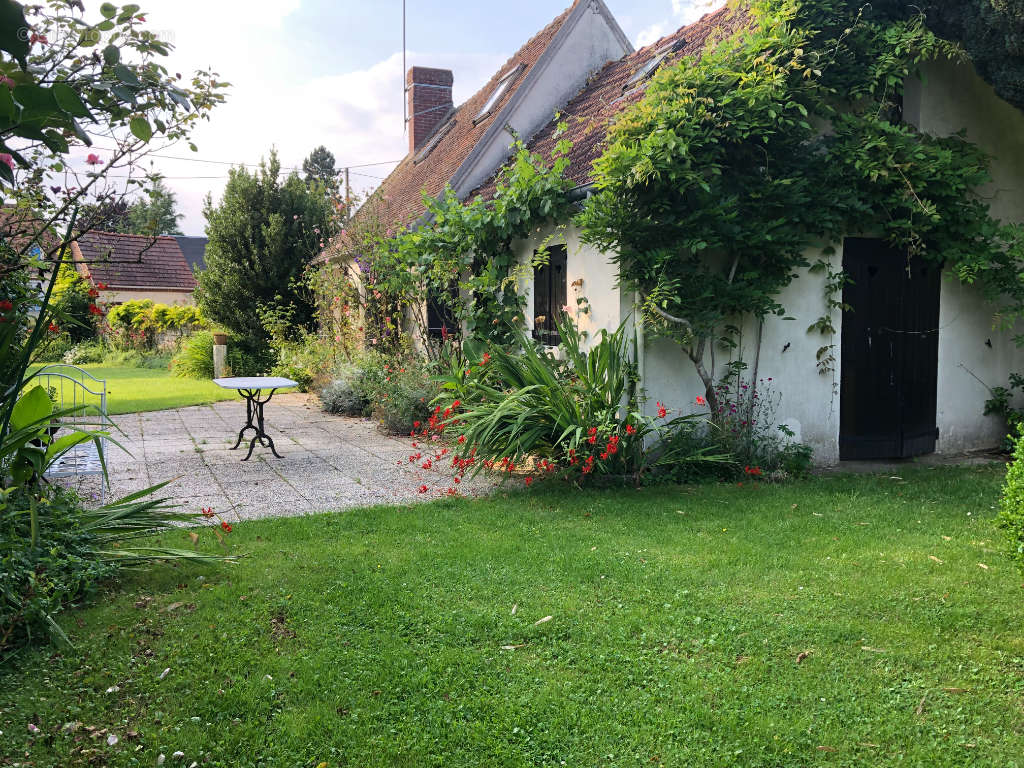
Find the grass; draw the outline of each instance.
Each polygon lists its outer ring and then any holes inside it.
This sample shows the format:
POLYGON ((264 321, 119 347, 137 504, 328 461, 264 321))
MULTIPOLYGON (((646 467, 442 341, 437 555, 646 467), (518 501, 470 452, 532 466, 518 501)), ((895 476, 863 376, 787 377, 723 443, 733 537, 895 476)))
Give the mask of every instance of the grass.
POLYGON ((0 755, 24 765, 154 766, 160 753, 205 766, 771 766, 1022 766, 1024 758, 1024 584, 1002 553, 991 524, 1002 472, 995 468, 908 469, 901 477, 823 477, 784 486, 727 485, 582 492, 562 487, 463 500, 237 524, 231 538, 239 563, 208 569, 186 566, 133 575, 92 607, 64 616, 76 650, 24 650, 0 671, 0 755), (112 747, 83 728, 108 729, 121 739, 112 747))
POLYGON ((98 365, 85 365, 81 366, 94 376, 107 381, 108 403, 108 412, 112 415, 177 408, 210 403, 238 398, 236 392, 220 388, 211 381, 177 377, 167 370, 129 367, 117 367, 98 365))

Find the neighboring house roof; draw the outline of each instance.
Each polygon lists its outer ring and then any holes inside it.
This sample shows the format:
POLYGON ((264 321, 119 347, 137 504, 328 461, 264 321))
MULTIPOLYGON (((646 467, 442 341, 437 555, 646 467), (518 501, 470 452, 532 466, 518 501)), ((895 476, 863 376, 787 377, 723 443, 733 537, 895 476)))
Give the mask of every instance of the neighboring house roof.
POLYGON ((190 269, 194 271, 196 269, 201 270, 205 269, 205 252, 208 241, 208 237, 194 236, 175 236, 179 246, 182 251, 190 269))
MULTIPOLYGON (((548 50, 567 20, 573 15, 591 11, 604 15, 621 37, 621 32, 602 3, 595 0, 577 0, 531 39, 499 69, 485 85, 464 103, 453 110, 450 119, 442 119, 422 146, 430 151, 411 152, 393 171, 358 212, 356 217, 374 215, 388 224, 408 225, 423 214, 422 192, 435 198, 474 161, 474 157, 491 136, 504 129, 506 108, 514 104, 517 92, 530 81, 530 74, 548 50), (505 76, 514 71, 515 75, 490 107, 486 117, 478 117, 505 76)), ((623 35, 621 43, 625 50, 632 49, 623 35)))
MULTIPOLYGON (((38 245, 41 251, 46 252, 53 251, 62 241, 50 228, 39 234, 40 230, 43 226, 41 218, 36 212, 28 208, 5 203, 0 208, 0 240, 7 240, 15 250, 20 251, 34 240, 34 245, 38 245)), ((56 259, 56 253, 52 258, 56 259)))
MULTIPOLYGON (((590 183, 593 163, 604 150, 608 129, 621 110, 639 100, 643 95, 654 71, 662 65, 676 63, 682 58, 699 56, 708 44, 725 38, 749 24, 748 14, 726 6, 675 32, 606 66, 592 77, 588 83, 565 107, 558 116, 536 134, 528 144, 529 150, 547 159, 559 141, 568 140, 572 142, 566 176, 580 186, 590 183), (567 129, 559 135, 557 130, 559 123, 565 123, 567 129), (653 65, 649 71, 644 70, 649 65, 653 65), (664 53, 664 58, 656 61, 664 53)), ((494 178, 474 191, 487 197, 494 192, 494 178)))
POLYGON ((80 236, 72 245, 73 258, 79 264, 79 271, 95 284, 103 282, 108 288, 125 289, 145 288, 187 292, 194 290, 197 284, 195 278, 175 237, 171 236, 154 237, 130 234, 90 231, 80 236))

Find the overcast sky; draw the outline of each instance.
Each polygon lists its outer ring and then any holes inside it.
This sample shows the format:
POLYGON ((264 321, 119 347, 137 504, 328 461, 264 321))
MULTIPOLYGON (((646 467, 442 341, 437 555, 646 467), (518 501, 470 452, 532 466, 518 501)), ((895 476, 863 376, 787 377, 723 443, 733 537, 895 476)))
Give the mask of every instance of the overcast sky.
MULTIPOLYGON (((387 174, 408 148, 402 124, 402 0, 140 0, 149 27, 176 45, 168 63, 171 72, 210 68, 232 84, 226 103, 213 111, 211 120, 195 130, 196 154, 183 144, 161 154, 192 158, 184 161, 161 156, 152 161, 178 196, 184 234, 203 235, 202 200, 209 191, 216 201, 223 188, 230 163, 256 163, 276 146, 283 165, 297 167, 315 146, 323 144, 333 152, 340 166, 352 165, 352 185, 368 190, 387 174)), ((558 15, 571 0, 518 0, 514 3, 480 2, 476 0, 407 0, 407 63, 450 68, 454 73, 454 100, 457 105, 474 93, 525 41, 558 15)), ((725 0, 605 0, 634 45, 644 45, 722 5, 725 0)), ((85 0, 92 16, 101 0, 85 0)))

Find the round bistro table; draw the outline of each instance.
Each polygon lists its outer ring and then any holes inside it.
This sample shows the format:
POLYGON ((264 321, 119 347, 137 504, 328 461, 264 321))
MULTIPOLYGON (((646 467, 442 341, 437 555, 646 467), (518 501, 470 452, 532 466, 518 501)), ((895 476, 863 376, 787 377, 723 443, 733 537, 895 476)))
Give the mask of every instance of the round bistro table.
POLYGON ((246 399, 247 419, 245 426, 240 430, 236 443, 230 450, 238 449, 246 430, 253 429, 255 433, 250 442, 248 453, 242 461, 248 461, 258 440, 263 447, 268 445, 275 457, 282 458, 276 451, 273 441, 265 431, 264 412, 264 405, 270 401, 275 391, 280 388, 298 387, 298 382, 282 377, 231 377, 213 379, 214 383, 223 388, 236 390, 246 399), (260 394, 265 390, 270 390, 264 399, 260 394))

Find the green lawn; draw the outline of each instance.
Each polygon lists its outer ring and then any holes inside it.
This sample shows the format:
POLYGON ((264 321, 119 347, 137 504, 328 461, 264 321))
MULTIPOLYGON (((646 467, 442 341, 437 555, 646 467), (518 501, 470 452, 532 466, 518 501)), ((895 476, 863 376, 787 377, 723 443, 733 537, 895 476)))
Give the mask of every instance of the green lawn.
POLYGON ((1004 558, 991 524, 1001 473, 998 469, 908 469, 900 477, 830 477, 781 486, 727 485, 582 492, 562 487, 497 495, 482 501, 456 500, 235 525, 231 540, 240 562, 215 568, 184 567, 134 575, 92 608, 63 616, 77 649, 23 651, 0 676, 0 764, 152 766, 163 752, 169 765, 295 767, 338 766, 999 766, 1024 766, 1024 579, 1004 558), (83 726, 113 731, 120 743, 89 736, 83 726))
POLYGON ((177 377, 165 369, 151 369, 127 367, 114 367, 99 365, 80 366, 96 377, 107 381, 108 411, 111 415, 176 408, 209 403, 237 398, 237 392, 220 388, 211 381, 177 377))

